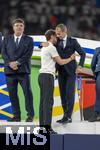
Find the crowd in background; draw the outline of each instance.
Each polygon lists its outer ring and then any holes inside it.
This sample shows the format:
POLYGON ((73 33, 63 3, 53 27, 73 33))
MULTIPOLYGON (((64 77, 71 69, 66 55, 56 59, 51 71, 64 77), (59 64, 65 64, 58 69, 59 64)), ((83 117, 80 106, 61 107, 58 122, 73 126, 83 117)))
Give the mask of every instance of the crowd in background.
POLYGON ((1 19, 0 26, 0 30, 3 34, 7 34, 11 32, 11 28, 10 24, 11 20, 15 19, 16 18, 24 18, 24 19, 26 23, 26 28, 25 32, 30 35, 37 35, 44 34, 45 31, 49 28, 55 28, 55 27, 58 23, 62 23, 66 24, 69 30, 69 34, 70 34, 75 37, 85 38, 87 39, 100 40, 100 0, 35 0, 37 1, 31 0, 0 0, 0 21, 1 19))

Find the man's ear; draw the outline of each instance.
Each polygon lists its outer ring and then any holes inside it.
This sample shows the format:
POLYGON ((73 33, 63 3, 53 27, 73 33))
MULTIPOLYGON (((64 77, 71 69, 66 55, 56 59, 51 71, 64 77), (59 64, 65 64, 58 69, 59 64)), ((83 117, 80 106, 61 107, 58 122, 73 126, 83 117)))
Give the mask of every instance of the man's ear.
POLYGON ((51 35, 51 40, 53 37, 53 35, 51 35))

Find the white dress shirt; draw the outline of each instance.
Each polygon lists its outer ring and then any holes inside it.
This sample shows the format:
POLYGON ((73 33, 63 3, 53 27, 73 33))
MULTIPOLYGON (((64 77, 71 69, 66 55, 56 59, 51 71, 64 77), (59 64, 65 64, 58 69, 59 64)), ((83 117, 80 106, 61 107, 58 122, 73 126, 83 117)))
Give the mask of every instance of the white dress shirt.
POLYGON ((18 36, 14 35, 14 41, 16 42, 17 37, 18 39, 18 45, 21 39, 22 35, 18 36))
POLYGON ((67 34, 63 39, 63 43, 64 47, 65 48, 67 41, 67 34))

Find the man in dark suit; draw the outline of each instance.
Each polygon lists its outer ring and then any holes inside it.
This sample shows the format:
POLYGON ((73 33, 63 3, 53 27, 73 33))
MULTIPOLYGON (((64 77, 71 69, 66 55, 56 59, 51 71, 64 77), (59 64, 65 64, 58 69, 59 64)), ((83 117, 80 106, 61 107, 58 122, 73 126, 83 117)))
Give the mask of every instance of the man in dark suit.
POLYGON ((60 57, 64 59, 65 58, 70 57, 73 53, 77 52, 80 56, 80 60, 78 66, 77 65, 76 61, 74 60, 69 63, 62 66, 61 67, 58 63, 56 66, 58 73, 58 79, 60 91, 61 100, 62 104, 62 106, 64 113, 63 118, 59 120, 57 120, 57 122, 62 123, 67 123, 72 122, 72 120, 71 118, 74 104, 75 96, 75 84, 76 74, 82 72, 82 68, 85 60, 85 52, 84 52, 79 44, 76 39, 73 38, 68 36, 67 33, 67 27, 63 24, 58 24, 56 28, 56 34, 58 38, 58 41, 56 46, 58 53, 60 56, 60 57))
POLYGON ((96 48, 93 58, 92 57, 91 68, 92 70, 96 80, 96 99, 94 107, 94 112, 92 117, 91 115, 91 119, 90 117, 89 122, 91 122, 100 121, 100 47, 96 48))
POLYGON ((20 83, 21 87, 22 87, 25 98, 25 106, 27 113, 28 118, 27 116, 26 122, 32 122, 33 120, 34 114, 33 103, 33 99, 30 82, 30 78, 31 62, 31 58, 33 51, 33 39, 30 37, 24 34, 24 26, 25 28, 24 20, 20 19, 13 20, 12 25, 14 33, 13 35, 10 35, 4 38, 2 46, 2 54, 4 61, 5 68, 5 72, 7 84, 8 89, 11 102, 12 106, 13 114, 15 116, 8 121, 21 121, 21 114, 20 110, 19 99, 17 93, 18 83, 20 83))
POLYGON ((2 40, 2 33, 0 31, 0 52, 1 54, 1 50, 2 40))

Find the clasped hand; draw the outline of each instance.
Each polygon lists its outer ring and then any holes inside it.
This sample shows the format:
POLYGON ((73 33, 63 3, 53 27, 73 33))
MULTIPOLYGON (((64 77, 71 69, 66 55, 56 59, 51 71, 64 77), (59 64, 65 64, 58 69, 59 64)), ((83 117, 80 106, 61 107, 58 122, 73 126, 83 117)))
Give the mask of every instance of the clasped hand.
POLYGON ((9 63, 10 68, 14 70, 17 70, 18 68, 16 61, 13 61, 9 63))

